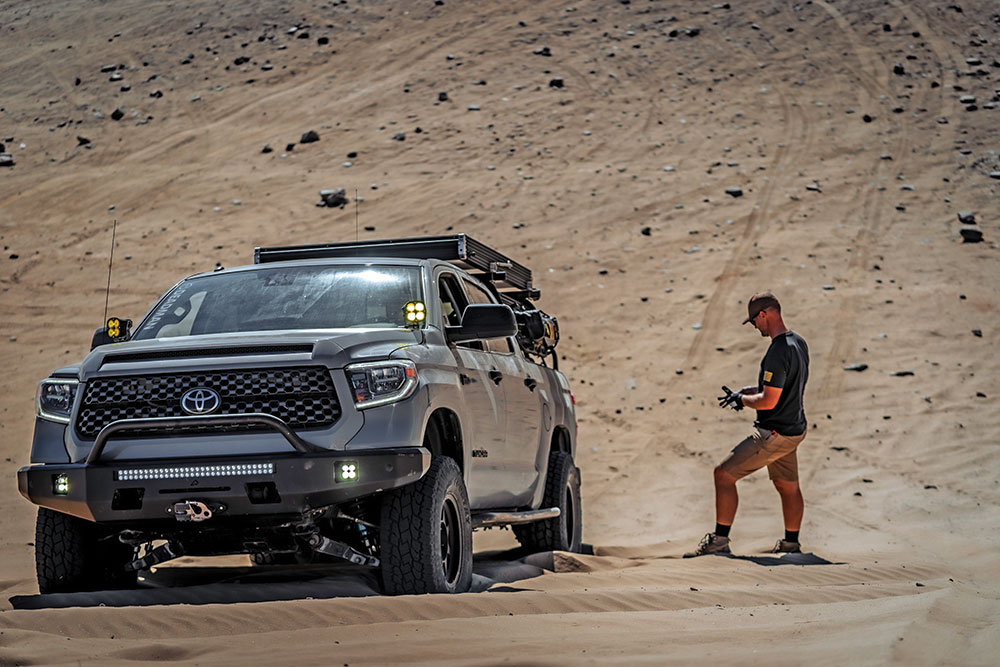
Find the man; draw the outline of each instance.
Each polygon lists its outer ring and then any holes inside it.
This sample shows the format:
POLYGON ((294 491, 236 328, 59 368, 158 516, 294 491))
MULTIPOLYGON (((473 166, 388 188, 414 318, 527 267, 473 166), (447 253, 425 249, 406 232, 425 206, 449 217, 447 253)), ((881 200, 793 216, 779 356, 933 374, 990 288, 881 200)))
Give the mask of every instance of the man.
POLYGON ((748 303, 748 317, 742 324, 750 323, 764 336, 771 337, 771 343, 760 365, 757 385, 745 387, 735 393, 724 387, 726 395, 720 398, 720 406, 739 410, 746 406, 757 410, 756 432, 739 443, 725 460, 715 468, 716 529, 707 534, 695 550, 684 554, 685 558, 712 554, 730 554, 730 531, 738 506, 737 480, 765 466, 774 485, 780 496, 785 529, 784 538, 777 541, 772 553, 800 553, 799 533, 805 504, 799 487, 796 449, 805 437, 807 424, 803 408, 803 394, 808 377, 809 355, 806 343, 803 338, 786 327, 782 319, 780 303, 771 292, 763 292, 753 296, 748 303))

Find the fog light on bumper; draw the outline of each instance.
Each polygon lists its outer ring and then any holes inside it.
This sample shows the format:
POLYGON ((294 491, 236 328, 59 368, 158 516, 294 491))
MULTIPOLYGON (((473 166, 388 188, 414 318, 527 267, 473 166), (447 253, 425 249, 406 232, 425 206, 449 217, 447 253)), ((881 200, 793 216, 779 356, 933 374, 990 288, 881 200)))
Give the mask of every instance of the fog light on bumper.
POLYGON ((56 495, 67 495, 69 492, 69 479, 67 474, 60 474, 53 476, 53 493, 56 495))
POLYGON ((337 463, 336 470, 336 482, 357 482, 359 479, 359 466, 357 461, 342 461, 337 463))

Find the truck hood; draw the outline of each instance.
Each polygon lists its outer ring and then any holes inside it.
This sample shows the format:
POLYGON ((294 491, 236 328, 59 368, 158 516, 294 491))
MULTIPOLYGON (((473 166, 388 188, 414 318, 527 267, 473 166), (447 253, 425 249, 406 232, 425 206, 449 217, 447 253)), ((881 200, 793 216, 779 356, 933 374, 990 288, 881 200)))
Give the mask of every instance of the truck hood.
MULTIPOLYGON (((173 369, 214 368, 320 363, 332 369, 341 368, 350 363, 387 359, 392 352, 401 348, 421 344, 424 332, 405 329, 344 329, 316 331, 275 331, 251 333, 190 336, 118 343, 101 346, 92 351, 79 366, 80 380, 99 373, 144 372, 168 372, 173 369)), ((59 370, 67 374, 78 367, 72 366, 59 370)))

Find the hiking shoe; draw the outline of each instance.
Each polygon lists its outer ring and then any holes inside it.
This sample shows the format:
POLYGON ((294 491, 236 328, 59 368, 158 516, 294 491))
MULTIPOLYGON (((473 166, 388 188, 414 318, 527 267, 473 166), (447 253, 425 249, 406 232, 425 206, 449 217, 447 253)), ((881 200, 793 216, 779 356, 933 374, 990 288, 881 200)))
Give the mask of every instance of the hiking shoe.
POLYGON ((713 554, 730 554, 730 538, 719 536, 714 533, 707 533, 694 551, 682 554, 684 558, 689 558, 713 554))
POLYGON ((801 553, 800 542, 795 542, 787 541, 783 539, 779 539, 769 553, 801 553))

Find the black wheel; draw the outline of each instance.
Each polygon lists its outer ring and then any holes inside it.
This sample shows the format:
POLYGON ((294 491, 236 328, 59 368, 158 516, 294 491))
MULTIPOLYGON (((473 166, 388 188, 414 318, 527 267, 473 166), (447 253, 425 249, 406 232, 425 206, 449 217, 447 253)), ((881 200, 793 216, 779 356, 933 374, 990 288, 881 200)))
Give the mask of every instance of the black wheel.
POLYGON ((133 560, 136 551, 133 547, 120 542, 116 535, 91 522, 45 508, 39 508, 36 524, 35 551, 36 571, 40 594, 126 588, 135 586, 138 572, 125 570, 125 565, 133 560))
POLYGON ((471 513, 466 489, 458 465, 449 457, 435 457, 426 475, 419 481, 386 494, 382 501, 380 534, 382 586, 386 594, 455 593, 468 591, 472 577, 472 544, 471 513))
POLYGON ((560 551, 579 552, 581 547, 582 527, 582 512, 580 488, 580 473, 570 454, 557 451, 550 454, 542 508, 558 507, 561 511, 560 517, 513 526, 515 535, 522 545, 533 552, 542 551, 560 551))

